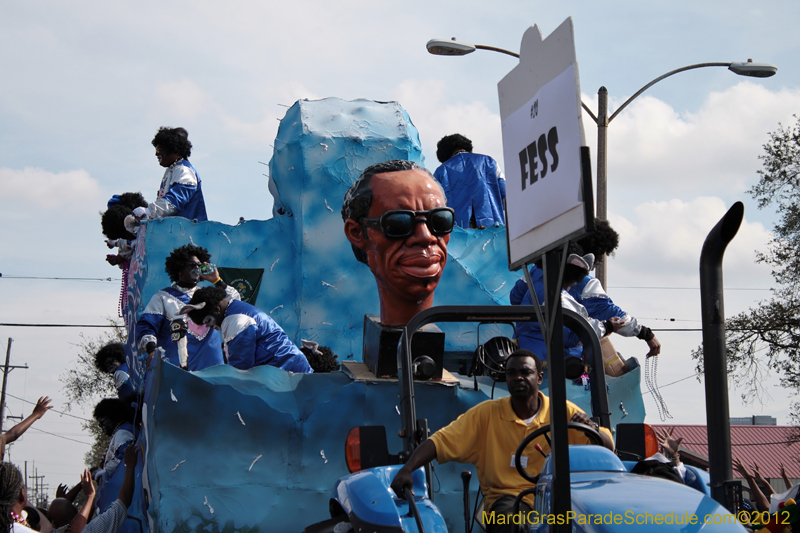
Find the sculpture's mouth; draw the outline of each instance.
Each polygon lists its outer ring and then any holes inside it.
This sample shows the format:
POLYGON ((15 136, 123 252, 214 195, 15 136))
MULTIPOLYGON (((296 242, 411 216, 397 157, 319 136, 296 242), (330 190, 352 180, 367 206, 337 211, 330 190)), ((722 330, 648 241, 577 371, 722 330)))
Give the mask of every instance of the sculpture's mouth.
POLYGON ((427 252, 421 254, 405 258, 399 261, 399 268, 408 275, 418 278, 429 278, 439 276, 442 271, 442 257, 435 253, 427 252))

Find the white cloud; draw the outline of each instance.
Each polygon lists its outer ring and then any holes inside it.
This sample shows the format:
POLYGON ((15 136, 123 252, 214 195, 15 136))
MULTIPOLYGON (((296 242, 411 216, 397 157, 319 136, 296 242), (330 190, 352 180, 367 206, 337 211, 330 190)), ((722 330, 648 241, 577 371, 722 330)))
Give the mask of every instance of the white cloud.
MULTIPOLYGON (((706 236, 730 207, 718 197, 699 197, 687 202, 675 199, 642 203, 633 209, 634 217, 631 221, 621 216, 611 216, 611 223, 620 234, 620 247, 614 257, 614 268, 623 268, 625 279, 647 280, 655 278, 661 281, 655 284, 669 284, 699 286, 697 281, 700 254, 706 236)), ((765 286, 770 283, 769 268, 754 263, 754 250, 765 250, 771 235, 760 223, 749 222, 745 218, 736 236, 727 248, 724 258, 726 282, 742 286, 765 286)))
POLYGON ((502 150, 500 120, 499 115, 491 111, 483 102, 477 101, 465 103, 450 103, 445 99, 447 84, 440 80, 427 80, 407 79, 394 89, 393 96, 408 112, 414 124, 420 132, 420 138, 426 158, 426 165, 431 169, 436 168, 439 164, 435 156, 436 144, 443 136, 455 133, 461 133, 472 140, 475 152, 490 155, 502 163, 502 150))
POLYGON ((193 119, 209 107, 210 98, 207 93, 191 80, 185 79, 184 80, 171 82, 161 82, 156 87, 156 94, 158 101, 179 117, 185 119, 193 119))
POLYGON ((322 98, 300 82, 287 82, 272 90, 276 100, 281 106, 274 106, 263 111, 263 119, 256 122, 249 122, 238 117, 224 112, 220 112, 220 117, 225 131, 233 135, 233 140, 242 143, 252 144, 263 148, 273 144, 278 129, 279 121, 284 115, 287 108, 282 106, 291 106, 299 99, 317 100, 322 98))
MULTIPOLYGON (((761 83, 744 81, 723 91, 711 93, 697 112, 681 114, 659 99, 648 96, 640 97, 617 116, 608 128, 608 160, 610 188, 630 186, 651 187, 677 194, 709 194, 722 189, 741 193, 751 184, 760 165, 758 158, 767 139, 767 133, 776 129, 779 122, 790 123, 792 112, 800 107, 800 88, 770 91, 761 83)), ((584 123, 588 142, 594 153, 596 145, 596 125, 586 116, 584 123)), ((624 98, 611 98, 610 113, 624 101, 624 98)), ((596 99, 583 95, 584 100, 592 109, 596 109, 596 99)))
POLYGON ((82 169, 59 173, 50 172, 40 168, 27 167, 21 170, 9 168, 0 168, 0 196, 7 201, 20 202, 47 209, 65 206, 83 208, 92 206, 94 201, 100 197, 100 191, 98 182, 90 176, 88 172, 82 169))

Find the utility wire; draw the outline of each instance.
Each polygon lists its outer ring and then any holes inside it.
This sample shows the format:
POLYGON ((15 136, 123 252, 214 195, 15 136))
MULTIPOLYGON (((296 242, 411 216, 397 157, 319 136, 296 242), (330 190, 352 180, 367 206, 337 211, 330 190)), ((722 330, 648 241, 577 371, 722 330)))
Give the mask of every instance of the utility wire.
MULTIPOLYGON (((640 289, 663 290, 695 290, 699 291, 700 287, 676 287, 654 286, 609 286, 608 289, 640 289)), ((771 288, 734 288, 724 287, 724 291, 771 291, 771 288)))
MULTIPOLYGON (((51 408, 50 411, 56 412, 56 413, 88 422, 90 422, 93 420, 88 419, 68 413, 51 408)), ((32 405, 36 405, 36 403, 13 395, 7 392, 6 395, 10 397, 24 402, 32 405)))
MULTIPOLYGON (((771 442, 757 443, 732 443, 731 446, 760 446, 767 445, 790 444, 795 444, 799 442, 796 440, 790 440, 788 441, 771 442)), ((709 443, 698 443, 688 442, 682 441, 681 444, 693 445, 700 446, 707 446, 709 443)), ((758 427, 756 426, 749 426, 752 427, 758 427)))
POLYGON ((47 277, 25 276, 4 275, 0 272, 0 279, 15 279, 38 280, 48 280, 71 281, 95 281, 102 282, 121 281, 121 278, 94 278, 72 277, 47 277))
POLYGON ((85 328, 125 328, 125 325, 118 325, 110 324, 106 325, 88 324, 36 324, 14 323, 0 323, 0 327, 35 327, 58 328, 72 328, 76 327, 85 328))
POLYGON ((32 425, 29 429, 31 429, 53 436, 67 440, 82 444, 89 446, 93 446, 93 443, 89 443, 81 441, 53 433, 40 429, 32 425))
MULTIPOLYGON (((659 388, 662 389, 666 387, 686 380, 697 376, 701 374, 700 373, 696 373, 694 374, 686 377, 672 382, 664 385, 660 385, 659 388)), ((642 393, 643 396, 647 394, 651 394, 651 391, 647 391, 642 393)))

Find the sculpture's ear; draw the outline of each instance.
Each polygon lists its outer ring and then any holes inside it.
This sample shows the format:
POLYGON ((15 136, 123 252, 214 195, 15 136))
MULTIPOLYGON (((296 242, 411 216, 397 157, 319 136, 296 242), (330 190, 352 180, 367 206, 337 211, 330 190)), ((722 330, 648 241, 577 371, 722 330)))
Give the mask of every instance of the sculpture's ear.
POLYGON ((356 247, 363 250, 366 249, 366 245, 364 233, 360 224, 356 221, 352 219, 348 219, 345 223, 344 230, 346 237, 351 244, 356 247))

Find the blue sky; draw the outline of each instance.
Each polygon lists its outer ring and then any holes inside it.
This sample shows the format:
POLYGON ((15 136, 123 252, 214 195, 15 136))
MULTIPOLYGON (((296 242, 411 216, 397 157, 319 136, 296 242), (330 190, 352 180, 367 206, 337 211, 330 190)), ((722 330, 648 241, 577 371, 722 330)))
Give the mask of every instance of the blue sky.
MULTIPOLYGON (((745 191, 756 182, 761 146, 780 121, 788 125, 800 107, 800 52, 796 35, 800 4, 789 2, 583 1, 341 2, 58 2, 4 3, 0 10, 0 244, 0 271, 6 276, 119 278, 118 270, 106 264, 98 214, 111 194, 132 190, 153 198, 161 176, 150 141, 160 125, 184 126, 195 146, 192 159, 203 180, 210 217, 226 223, 272 216, 266 175, 279 118, 297 98, 341 97, 400 101, 418 127, 430 170, 435 169, 435 142, 444 135, 458 131, 474 139, 476 151, 502 158, 496 83, 517 63, 513 58, 484 51, 457 58, 429 56, 424 47, 429 38, 451 38, 517 50, 524 30, 537 23, 546 36, 568 16, 573 17, 583 100, 594 110, 599 86, 608 87, 612 110, 648 81, 672 69, 699 62, 753 60, 777 64, 779 74, 766 80, 744 79, 718 67, 682 73, 653 87, 618 116, 609 128, 609 214, 623 241, 609 265, 609 292, 620 305, 651 327, 699 327, 697 260, 704 235, 735 200, 746 202, 746 222, 725 257, 725 281, 730 289, 725 296, 729 316, 768 296, 769 270, 753 264, 754 250, 764 248, 774 213, 757 210, 745 191)), ((0 322, 97 324, 116 312, 119 283, 17 280, 0 278, 0 322)), ((64 408, 58 378, 73 362, 80 330, 0 328, 0 341, 13 336, 13 363, 30 365, 9 375, 9 392, 30 401, 49 393, 64 408)), ((35 460, 51 486, 76 479, 86 446, 32 431, 10 453, 13 461, 35 460)), ((689 351, 700 343, 700 332, 663 333, 659 380, 663 385, 692 375, 689 351)), ((703 423, 702 387, 693 377, 661 391, 678 423, 703 423)), ((731 415, 770 414, 788 423, 787 395, 774 387, 764 404, 743 405, 732 392, 731 415)), ((35 427, 86 441, 74 419, 50 413, 35 427)), ((643 356, 643 342, 619 341, 622 354, 643 356)), ((32 406, 10 399, 10 414, 29 413, 32 406)), ((595 129, 586 121, 587 140, 594 158, 595 129)))

